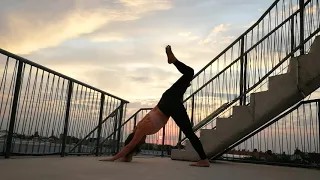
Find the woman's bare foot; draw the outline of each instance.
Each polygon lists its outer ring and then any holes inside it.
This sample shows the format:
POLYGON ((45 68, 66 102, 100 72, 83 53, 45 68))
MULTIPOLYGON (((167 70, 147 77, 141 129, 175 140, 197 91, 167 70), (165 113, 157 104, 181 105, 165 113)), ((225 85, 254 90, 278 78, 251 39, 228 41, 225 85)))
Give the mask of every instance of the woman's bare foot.
POLYGON ((133 158, 133 153, 129 154, 127 156, 119 158, 118 161, 123 162, 131 162, 133 158))
POLYGON ((197 162, 190 164, 190 166, 205 167, 209 167, 210 165, 210 163, 208 159, 204 159, 206 160, 201 160, 197 162))
POLYGON ((168 62, 169 64, 173 63, 177 60, 173 53, 171 49, 171 47, 169 44, 166 48, 166 53, 168 58, 168 62))
POLYGON ((118 161, 123 162, 131 162, 132 161, 132 157, 127 157, 129 158, 123 157, 121 158, 119 158, 118 161))

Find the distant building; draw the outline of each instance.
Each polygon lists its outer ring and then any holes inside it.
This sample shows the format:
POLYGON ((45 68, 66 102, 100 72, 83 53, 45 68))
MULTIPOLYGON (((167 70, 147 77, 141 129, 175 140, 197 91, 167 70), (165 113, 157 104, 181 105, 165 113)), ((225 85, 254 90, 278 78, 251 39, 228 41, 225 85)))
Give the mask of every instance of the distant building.
POLYGON ((0 138, 5 138, 7 136, 8 132, 7 130, 1 130, 0 133, 0 138))
POLYGON ((295 155, 291 155, 290 160, 293 161, 297 160, 302 161, 303 160, 301 156, 299 155, 293 154, 295 155))

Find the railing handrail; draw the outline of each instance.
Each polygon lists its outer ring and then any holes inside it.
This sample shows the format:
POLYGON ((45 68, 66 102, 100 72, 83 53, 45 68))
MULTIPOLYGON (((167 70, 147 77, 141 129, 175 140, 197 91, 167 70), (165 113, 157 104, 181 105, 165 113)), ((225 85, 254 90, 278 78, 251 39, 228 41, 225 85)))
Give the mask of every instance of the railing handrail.
POLYGON ((71 81, 79 84, 86 87, 104 94, 117 99, 124 102, 125 103, 129 103, 129 101, 123 99, 111 94, 104 91, 77 80, 65 75, 55 71, 46 67, 29 60, 12 53, 9 52, 1 48, 0 49, 0 54, 7 56, 30 65, 41 69, 53 74, 71 81))
POLYGON ((266 17, 269 12, 275 7, 280 0, 276 0, 264 13, 253 25, 242 34, 227 47, 212 60, 198 72, 194 75, 193 79, 195 78, 209 66, 217 60, 226 52, 234 45, 253 29, 262 21, 264 17, 266 17))

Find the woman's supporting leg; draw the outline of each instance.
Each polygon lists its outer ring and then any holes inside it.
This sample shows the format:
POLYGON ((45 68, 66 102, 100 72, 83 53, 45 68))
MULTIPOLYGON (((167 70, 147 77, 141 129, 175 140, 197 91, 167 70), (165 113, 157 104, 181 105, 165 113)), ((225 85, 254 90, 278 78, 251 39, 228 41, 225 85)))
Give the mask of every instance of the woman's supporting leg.
POLYGON ((179 104, 174 108, 171 115, 172 115, 172 117, 176 123, 180 128, 185 135, 190 141, 192 145, 199 155, 200 159, 203 159, 201 160, 207 159, 207 157, 204 151, 202 144, 199 139, 195 134, 193 131, 192 126, 190 122, 190 120, 184 107, 183 104, 179 104))

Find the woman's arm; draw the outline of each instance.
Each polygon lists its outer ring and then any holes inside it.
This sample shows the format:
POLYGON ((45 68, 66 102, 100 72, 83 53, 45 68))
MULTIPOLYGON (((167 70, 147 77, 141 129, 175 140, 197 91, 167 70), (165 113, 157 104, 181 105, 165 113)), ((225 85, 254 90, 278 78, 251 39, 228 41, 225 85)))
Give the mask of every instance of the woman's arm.
POLYGON ((137 132, 136 130, 133 138, 131 142, 127 145, 115 156, 109 159, 104 159, 107 161, 114 161, 122 157, 124 157, 136 147, 136 145, 138 145, 141 140, 145 139, 145 135, 141 130, 137 130, 137 132))

